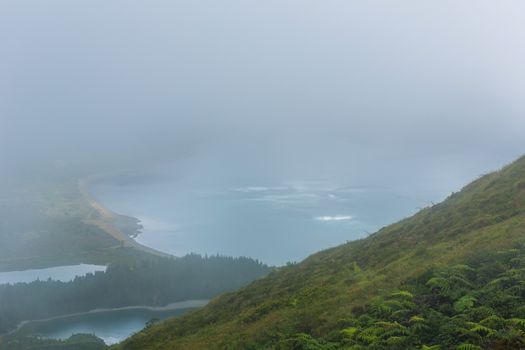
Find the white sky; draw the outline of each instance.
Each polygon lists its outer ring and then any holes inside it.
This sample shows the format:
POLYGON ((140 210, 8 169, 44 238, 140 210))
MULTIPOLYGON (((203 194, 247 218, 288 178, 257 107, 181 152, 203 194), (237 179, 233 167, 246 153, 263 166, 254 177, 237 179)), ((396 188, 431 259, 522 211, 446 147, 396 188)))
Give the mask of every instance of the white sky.
POLYGON ((311 171, 313 155, 324 172, 349 173, 342 170, 348 162, 360 170, 361 176, 379 182, 396 181, 410 185, 414 176, 421 176, 443 188, 454 188, 482 171, 497 168, 525 152, 525 1, 442 0, 428 1, 268 0, 136 1, 0 0, 0 155, 6 168, 38 161, 94 162, 110 159, 131 162, 151 156, 156 159, 170 158, 181 147, 217 150, 224 145, 256 151, 271 166, 284 171, 311 171))

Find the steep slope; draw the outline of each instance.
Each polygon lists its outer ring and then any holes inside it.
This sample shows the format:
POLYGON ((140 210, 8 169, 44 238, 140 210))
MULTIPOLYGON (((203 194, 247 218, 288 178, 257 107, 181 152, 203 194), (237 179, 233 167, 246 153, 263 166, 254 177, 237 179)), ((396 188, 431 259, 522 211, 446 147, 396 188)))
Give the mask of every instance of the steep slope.
MULTIPOLYGON (((146 329, 118 346, 124 349, 254 349, 262 348, 291 349, 321 349, 324 340, 327 344, 348 330, 348 320, 363 314, 373 315, 369 307, 401 288, 407 288, 419 293, 433 293, 434 289, 424 290, 425 283, 413 282, 439 277, 442 270, 460 264, 480 265, 482 260, 495 252, 510 250, 521 256, 525 233, 525 156, 507 167, 478 179, 441 203, 424 209, 412 217, 382 229, 370 237, 317 253, 298 264, 282 268, 238 291, 218 297, 206 307, 179 319, 175 319, 146 329)), ((491 270, 507 273, 511 268, 507 260, 491 270)), ((469 284, 473 288, 478 285, 475 281, 469 284)), ((496 265, 496 258, 487 262, 496 265)), ((491 274, 482 281, 495 277, 491 274)), ((405 346, 404 348, 425 348, 405 346)), ((353 350, 362 345, 354 345, 353 350)))

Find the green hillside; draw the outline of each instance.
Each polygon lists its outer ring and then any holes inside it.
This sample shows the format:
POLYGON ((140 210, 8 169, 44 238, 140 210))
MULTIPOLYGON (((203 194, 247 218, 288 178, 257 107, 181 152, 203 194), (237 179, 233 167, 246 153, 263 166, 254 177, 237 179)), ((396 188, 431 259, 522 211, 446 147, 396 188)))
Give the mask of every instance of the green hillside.
POLYGON ((181 318, 170 320, 140 332, 117 347, 124 349, 388 349, 494 349, 525 348, 525 194, 525 156, 507 167, 478 179, 441 203, 424 209, 412 217, 382 229, 368 238, 317 253, 298 264, 284 267, 236 292, 223 295, 215 299, 206 307, 181 318))

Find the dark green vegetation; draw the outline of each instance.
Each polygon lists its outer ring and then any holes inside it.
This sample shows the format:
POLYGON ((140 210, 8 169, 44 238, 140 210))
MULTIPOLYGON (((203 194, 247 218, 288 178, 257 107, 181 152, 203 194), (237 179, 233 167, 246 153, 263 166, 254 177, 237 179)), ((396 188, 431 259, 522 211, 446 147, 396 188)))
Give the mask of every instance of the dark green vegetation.
POLYGON ((525 349, 525 248, 516 249, 506 250, 474 259, 469 264, 457 265, 434 272, 403 285, 404 290, 400 290, 375 300, 364 307, 354 309, 351 316, 346 319, 340 319, 338 326, 323 339, 318 340, 307 334, 296 334, 281 341, 280 348, 305 349, 390 349, 394 350, 413 349, 525 349))
POLYGON ((0 285, 0 334, 14 328, 20 321, 50 318, 56 316, 87 311, 100 308, 112 308, 137 305, 162 306, 174 302, 192 299, 208 299, 218 294, 238 288, 255 279, 268 273, 270 269, 265 265, 248 258, 233 258, 217 256, 205 257, 198 255, 189 255, 176 259, 152 257, 123 264, 110 265, 105 273, 99 272, 80 277, 71 282, 47 281, 36 281, 28 284, 0 285))
POLYGON ((480 178, 439 204, 424 209, 414 216, 382 229, 372 236, 312 255, 300 264, 284 267, 234 293, 229 293, 216 298, 206 307, 182 317, 153 326, 122 343, 116 348, 129 349, 382 349, 525 349, 525 286, 524 254, 525 230, 525 157, 499 171, 480 178))
POLYGON ((41 349, 52 350, 99 350, 107 348, 104 342, 100 339, 92 335, 82 334, 76 334, 65 340, 57 340, 33 338, 25 338, 14 341, 10 343, 9 348, 11 350, 37 350, 41 349))

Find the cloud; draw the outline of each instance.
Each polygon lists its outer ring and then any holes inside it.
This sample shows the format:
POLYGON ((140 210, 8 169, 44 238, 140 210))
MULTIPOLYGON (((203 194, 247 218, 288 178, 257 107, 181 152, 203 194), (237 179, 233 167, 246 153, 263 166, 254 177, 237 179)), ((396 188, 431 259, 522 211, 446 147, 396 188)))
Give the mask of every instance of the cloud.
POLYGON ((457 188, 474 174, 500 166, 518 156, 525 150, 525 103, 521 95, 525 88, 525 41, 525 23, 519 15, 525 11, 523 0, 509 0, 505 6, 493 1, 468 0, 459 5, 451 1, 389 3, 336 0, 325 3, 297 0, 250 2, 236 0, 192 2, 92 1, 81 9, 67 0, 53 1, 53 5, 22 1, 3 2, 0 7, 0 154, 4 170, 32 165, 36 170, 59 160, 85 169, 138 167, 185 157, 199 158, 208 152, 235 157, 243 152, 257 155, 230 168, 232 174, 263 171, 279 178, 343 178, 356 184, 385 182, 412 183, 419 178, 429 186, 457 188), (450 168, 462 179, 450 184, 445 176, 450 168))

